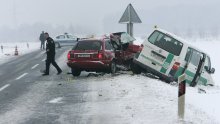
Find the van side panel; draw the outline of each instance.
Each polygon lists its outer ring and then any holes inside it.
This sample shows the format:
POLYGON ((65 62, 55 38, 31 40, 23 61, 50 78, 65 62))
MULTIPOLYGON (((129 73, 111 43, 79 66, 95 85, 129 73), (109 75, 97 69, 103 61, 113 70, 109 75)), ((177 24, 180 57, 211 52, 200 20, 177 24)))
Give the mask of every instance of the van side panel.
POLYGON ((174 57, 174 55, 169 53, 160 71, 162 73, 166 73, 167 69, 169 68, 170 64, 172 61, 174 57))
MULTIPOLYGON (((140 66, 146 71, 154 74, 157 75, 162 78, 165 77, 171 81, 177 81, 178 78, 183 72, 185 70, 186 78, 186 83, 191 84, 196 74, 198 66, 197 64, 200 62, 200 57, 203 52, 204 55, 204 52, 193 47, 177 37, 176 37, 171 34, 159 30, 155 30, 143 43, 144 46, 141 52, 138 57, 134 58, 136 63, 140 66), (185 68, 187 66, 186 70, 185 68), (186 63, 189 62, 188 64, 186 63)), ((202 73, 197 83, 203 85, 214 84, 210 73, 203 69, 202 73)))

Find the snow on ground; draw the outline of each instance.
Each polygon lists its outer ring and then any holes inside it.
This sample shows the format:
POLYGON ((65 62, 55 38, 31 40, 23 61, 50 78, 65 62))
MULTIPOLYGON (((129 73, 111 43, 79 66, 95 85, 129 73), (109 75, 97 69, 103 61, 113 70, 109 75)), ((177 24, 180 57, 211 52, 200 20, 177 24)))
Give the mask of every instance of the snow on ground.
MULTIPOLYGON (((104 123, 109 124, 113 123, 118 124, 124 123, 141 124, 175 124, 179 123, 206 124, 215 124, 220 123, 220 120, 218 123, 213 117, 206 113, 201 109, 194 105, 189 102, 189 96, 186 97, 185 118, 183 122, 178 120, 177 107, 178 109, 178 87, 162 82, 158 80, 149 78, 143 75, 135 75, 124 74, 117 76, 113 77, 106 75, 101 78, 90 78, 88 84, 88 91, 90 92, 85 92, 83 97, 86 102, 85 103, 86 113, 82 113, 85 115, 88 115, 88 119, 90 119, 90 123, 104 123)), ((200 95, 195 88, 188 88, 189 95, 193 94, 200 95)), ((76 78, 73 82, 77 82, 76 78)))
POLYGON ((0 64, 1 64, 5 62, 6 62, 11 59, 16 58, 23 55, 34 51, 40 49, 40 42, 0 42, 0 64), (15 47, 17 46, 18 54, 20 55, 16 56, 14 55, 15 53, 15 47), (3 46, 3 50, 2 48, 1 46, 3 46))

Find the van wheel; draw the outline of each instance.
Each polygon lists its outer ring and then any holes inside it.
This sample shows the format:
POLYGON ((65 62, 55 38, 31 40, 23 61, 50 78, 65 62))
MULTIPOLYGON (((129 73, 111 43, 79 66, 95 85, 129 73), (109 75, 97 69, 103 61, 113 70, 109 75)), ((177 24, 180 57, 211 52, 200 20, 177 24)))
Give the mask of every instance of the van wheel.
POLYGON ((135 63, 131 63, 130 68, 131 66, 131 71, 135 74, 141 74, 142 70, 140 66, 136 65, 135 63))
POLYGON ((79 76, 81 73, 81 71, 76 69, 73 69, 72 67, 71 71, 73 76, 79 76))
POLYGON ((115 61, 112 61, 110 65, 110 73, 115 74, 117 70, 116 64, 115 61))
POLYGON ((162 77, 159 77, 159 80, 164 81, 166 83, 170 84, 171 82, 171 81, 162 77))

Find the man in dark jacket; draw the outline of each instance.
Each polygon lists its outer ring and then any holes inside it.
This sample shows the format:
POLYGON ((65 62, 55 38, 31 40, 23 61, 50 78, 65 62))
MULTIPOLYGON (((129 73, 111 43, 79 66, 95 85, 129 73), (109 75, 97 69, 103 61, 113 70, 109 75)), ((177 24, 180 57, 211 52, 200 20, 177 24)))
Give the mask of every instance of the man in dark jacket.
POLYGON ((45 43, 46 37, 45 39, 44 31, 42 31, 42 33, 40 35, 39 39, 41 42, 41 49, 43 49, 44 51, 45 47, 45 43))
POLYGON ((51 37, 50 38, 48 33, 45 33, 45 37, 47 41, 46 46, 46 52, 47 56, 46 63, 46 69, 44 74, 43 75, 43 76, 48 75, 49 75, 49 71, 50 65, 51 64, 56 68, 58 72, 57 74, 60 75, 58 74, 62 73, 62 71, 55 61, 55 45, 54 41, 51 37))

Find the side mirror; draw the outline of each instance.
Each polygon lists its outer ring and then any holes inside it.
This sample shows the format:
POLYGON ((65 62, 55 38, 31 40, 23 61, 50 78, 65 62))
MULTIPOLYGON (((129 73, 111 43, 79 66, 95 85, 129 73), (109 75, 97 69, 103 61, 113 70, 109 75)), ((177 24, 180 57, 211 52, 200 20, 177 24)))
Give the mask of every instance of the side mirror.
POLYGON ((210 71, 211 74, 214 74, 215 70, 215 68, 212 68, 210 71))
POLYGON ((209 66, 206 66, 204 67, 207 72, 209 72, 210 71, 208 67, 209 66))

